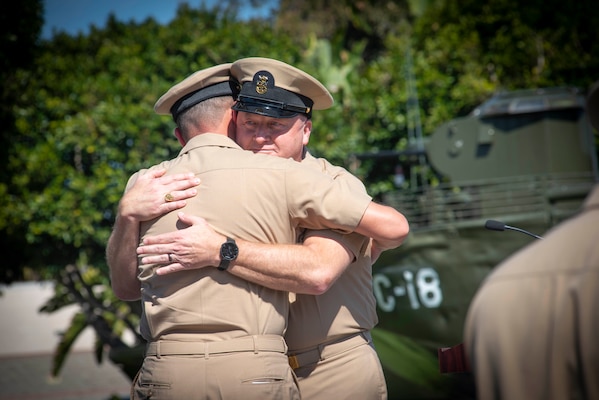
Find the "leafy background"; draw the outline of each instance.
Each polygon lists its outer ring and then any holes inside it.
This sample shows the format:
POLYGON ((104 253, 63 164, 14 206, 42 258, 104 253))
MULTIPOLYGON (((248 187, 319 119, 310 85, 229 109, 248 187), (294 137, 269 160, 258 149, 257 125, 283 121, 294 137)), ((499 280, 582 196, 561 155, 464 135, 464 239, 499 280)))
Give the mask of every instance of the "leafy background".
MULTIPOLYGON (((134 171, 175 155, 178 148, 171 119, 153 114, 153 102, 172 85, 198 69, 248 56, 277 58, 312 73, 328 87, 336 100, 333 108, 315 114, 310 151, 337 164, 352 168, 376 198, 393 189, 394 162, 365 161, 353 166, 351 154, 408 150, 413 143, 414 111, 420 116, 419 127, 425 137, 446 120, 465 115, 497 90, 571 85, 586 90, 599 76, 599 12, 594 1, 529 0, 449 1, 436 0, 362 1, 281 0, 269 17, 249 20, 239 18, 240 1, 224 1, 214 8, 180 5, 173 22, 162 26, 150 18, 142 23, 124 23, 110 16, 105 27, 75 36, 59 33, 48 40, 40 39, 44 8, 41 0, 23 0, 18 3, 4 2, 0 16, 0 76, 2 80, 0 169, 0 239, 5 251, 0 276, 2 282, 33 279, 55 279, 58 292, 43 310, 50 312, 75 302, 82 306, 57 351, 55 374, 82 328, 91 324, 96 330, 98 360, 108 348, 112 361, 134 372, 123 353, 136 348, 119 340, 122 332, 135 329, 138 312, 136 305, 117 301, 110 289, 104 251, 126 180, 134 171)), ((401 343, 404 353, 409 354, 409 342, 401 343)))

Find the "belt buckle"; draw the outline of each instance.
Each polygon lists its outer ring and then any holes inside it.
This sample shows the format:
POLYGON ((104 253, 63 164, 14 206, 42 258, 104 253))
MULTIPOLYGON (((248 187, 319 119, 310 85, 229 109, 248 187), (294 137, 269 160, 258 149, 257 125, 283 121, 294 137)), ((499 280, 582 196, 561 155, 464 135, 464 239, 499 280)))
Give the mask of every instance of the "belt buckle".
POLYGON ((288 359, 290 367, 294 370, 300 367, 297 357, 294 355, 290 355, 292 356, 288 356, 288 359))

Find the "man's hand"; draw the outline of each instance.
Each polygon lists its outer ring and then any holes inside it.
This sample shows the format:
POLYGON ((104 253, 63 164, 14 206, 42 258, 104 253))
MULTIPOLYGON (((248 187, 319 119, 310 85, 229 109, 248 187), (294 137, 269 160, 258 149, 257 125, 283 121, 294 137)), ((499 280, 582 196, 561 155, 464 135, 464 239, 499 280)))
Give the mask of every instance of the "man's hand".
POLYGON ((152 170, 140 175, 133 185, 124 195, 119 204, 119 214, 121 217, 137 221, 147 221, 160 216, 174 210, 184 207, 187 204, 185 200, 196 195, 198 190, 194 187, 200 184, 200 179, 196 177, 193 173, 189 173, 163 176, 167 170, 152 170))
POLYGON ((155 270, 158 275, 162 275, 182 270, 197 269, 209 266, 217 266, 220 262, 220 248, 226 237, 214 231, 205 219, 180 212, 178 216, 180 221, 189 227, 172 232, 144 238, 143 245, 137 248, 137 254, 143 256, 140 261, 141 264, 169 264, 155 270))
POLYGON ((150 220, 163 214, 183 207, 186 203, 185 199, 195 196, 198 192, 195 188, 201 181, 191 173, 165 176, 166 170, 152 170, 137 174, 128 185, 126 192, 119 203, 119 207, 114 227, 107 244, 106 256, 110 271, 112 288, 117 297, 126 301, 133 301, 140 298, 140 282, 137 278, 138 270, 138 263, 135 250, 139 243, 139 222, 150 220))

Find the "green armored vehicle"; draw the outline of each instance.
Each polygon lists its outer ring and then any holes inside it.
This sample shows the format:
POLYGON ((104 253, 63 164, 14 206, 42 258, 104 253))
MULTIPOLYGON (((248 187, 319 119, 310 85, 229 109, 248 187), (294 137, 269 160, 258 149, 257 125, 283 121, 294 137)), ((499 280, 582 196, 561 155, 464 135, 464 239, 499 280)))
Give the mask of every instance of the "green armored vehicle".
MULTIPOLYGON (((542 236, 547 230, 575 213, 599 176, 597 169, 597 154, 585 102, 586 94, 576 88, 552 88, 498 93, 467 116, 449 121, 441 126, 422 143, 420 150, 394 155, 399 170, 406 172, 406 181, 401 189, 385 196, 383 201, 403 212, 410 222, 411 233, 407 241, 398 249, 384 253, 374 266, 374 286, 380 322, 376 330, 375 342, 386 371, 391 398, 416 398, 403 381, 408 368, 402 361, 425 349, 434 355, 438 349, 462 343, 463 326, 470 301, 482 280, 502 260, 536 239, 530 235, 514 232, 494 232, 484 226, 497 230, 515 228, 542 236), (403 345, 394 349, 393 340, 403 345)), ((411 364, 430 376, 419 381, 431 391, 419 391, 421 398, 456 398, 456 393, 452 393, 422 365, 411 364)), ((437 378, 444 379, 443 374, 437 369, 437 378)))

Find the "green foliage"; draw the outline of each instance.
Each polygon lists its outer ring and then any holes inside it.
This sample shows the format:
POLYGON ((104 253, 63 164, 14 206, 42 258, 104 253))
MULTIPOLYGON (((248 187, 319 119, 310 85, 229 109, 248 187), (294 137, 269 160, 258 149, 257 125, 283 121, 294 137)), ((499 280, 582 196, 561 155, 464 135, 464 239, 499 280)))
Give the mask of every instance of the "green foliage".
MULTIPOLYGON (((0 168, 0 207, 4 207, 4 204, 19 200, 11 195, 12 190, 7 184, 12 172, 7 168, 10 150, 8 144, 18 136, 14 121, 13 105, 20 95, 21 91, 19 70, 30 66, 38 51, 36 43, 43 23, 43 6, 39 0, 24 0, 16 5, 10 2, 2 3, 0 17, 0 78, 2 85, 0 92, 0 154, 0 164, 4 167, 0 168)), ((26 228, 18 224, 19 217, 15 216, 0 226, 0 242, 4 244, 4 248, 12 249, 4 258, 4 268, 0 269, 0 280, 9 282, 21 278, 21 266, 19 262, 27 252, 21 245, 26 228), (10 225, 10 232, 1 226, 10 225)))
MULTIPOLYGON (((51 312, 69 304, 111 304, 102 308, 87 308, 75 317, 58 350, 64 356, 86 323, 100 332, 97 349, 100 360, 102 344, 110 343, 115 358, 133 350, 116 340, 136 323, 138 312, 111 294, 103 252, 115 217, 115 210, 129 176, 137 170, 174 156, 180 147, 172 134, 173 124, 169 117, 154 115, 153 104, 169 87, 199 69, 249 56, 273 57, 302 68, 322 81, 334 95, 335 105, 329 110, 315 113, 310 150, 352 170, 363 179, 373 197, 394 189, 392 176, 401 158, 391 157, 382 162, 350 156, 356 154, 414 149, 418 129, 425 137, 446 120, 466 114, 496 90, 573 84, 586 89, 599 75, 599 16, 593 1, 564 2, 535 0, 524 5, 514 0, 469 1, 457 2, 431 0, 350 2, 283 2, 271 19, 240 20, 237 16, 239 2, 226 2, 212 9, 194 9, 183 2, 172 22, 164 27, 149 19, 140 24, 119 22, 112 15, 104 29, 95 28, 86 36, 55 35, 51 40, 33 43, 41 28, 40 1, 25 1, 23 20, 31 23, 4 24, 10 31, 3 35, 13 41, 1 48, 5 89, 1 153, 4 167, 0 176, 0 239, 11 251, 0 275, 4 281, 19 278, 24 267, 37 271, 39 277, 58 279, 57 293, 43 311, 51 312), (64 266, 77 264, 81 278, 64 266), (26 57, 14 60, 15 48, 26 57)), ((383 347, 397 342, 407 354, 412 354, 406 342, 387 339, 379 337, 383 347)), ((404 366, 394 366, 396 372, 416 380, 404 366)), ((64 359, 58 355, 55 366, 56 373, 64 359)), ((135 371, 135 362, 126 369, 135 371)))
POLYGON ((599 18, 592 1, 566 2, 556 0, 546 1, 535 0, 522 4, 512 0, 494 0, 483 2, 469 0, 460 2, 437 1, 416 21, 414 33, 418 48, 437 55, 436 59, 431 59, 430 68, 441 71, 457 85, 470 70, 493 83, 494 87, 510 89, 568 85, 579 86, 586 89, 596 77, 599 66, 599 32, 592 28, 599 22, 599 18))
POLYGON ((87 326, 85 313, 79 312, 73 316, 69 326, 66 331, 62 333, 62 338, 58 346, 55 351, 55 355, 51 370, 51 376, 58 376, 61 369, 65 362, 70 350, 77 339, 87 326))

